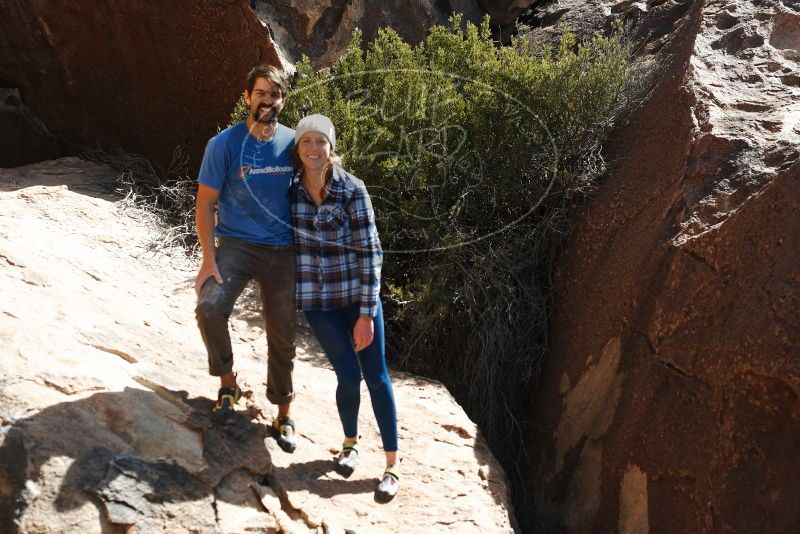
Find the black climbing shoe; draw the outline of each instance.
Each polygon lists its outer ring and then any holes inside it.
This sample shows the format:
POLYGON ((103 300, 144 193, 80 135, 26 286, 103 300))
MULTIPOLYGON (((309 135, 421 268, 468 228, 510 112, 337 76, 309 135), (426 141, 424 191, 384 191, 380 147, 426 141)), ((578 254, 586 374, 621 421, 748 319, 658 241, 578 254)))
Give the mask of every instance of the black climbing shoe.
POLYGON ((293 453, 296 448, 297 444, 295 436, 295 424, 293 420, 287 416, 274 420, 271 428, 273 436, 281 449, 285 452, 289 453, 293 453))

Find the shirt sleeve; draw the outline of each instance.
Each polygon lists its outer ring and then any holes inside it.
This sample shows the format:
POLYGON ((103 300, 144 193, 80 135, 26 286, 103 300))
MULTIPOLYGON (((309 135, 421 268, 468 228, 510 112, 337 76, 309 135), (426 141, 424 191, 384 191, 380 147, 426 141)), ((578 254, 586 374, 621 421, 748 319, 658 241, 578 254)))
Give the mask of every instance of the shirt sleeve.
POLYGON ((208 141, 200 168, 198 179, 198 183, 209 186, 217 190, 221 190, 225 181, 227 165, 227 155, 225 151, 225 141, 218 136, 215 136, 208 141))
POLYGON ((377 314, 381 271, 383 254, 377 230, 373 208, 366 188, 363 184, 359 184, 348 206, 348 210, 353 238, 353 243, 358 262, 361 285, 360 304, 360 314, 373 317, 377 314))

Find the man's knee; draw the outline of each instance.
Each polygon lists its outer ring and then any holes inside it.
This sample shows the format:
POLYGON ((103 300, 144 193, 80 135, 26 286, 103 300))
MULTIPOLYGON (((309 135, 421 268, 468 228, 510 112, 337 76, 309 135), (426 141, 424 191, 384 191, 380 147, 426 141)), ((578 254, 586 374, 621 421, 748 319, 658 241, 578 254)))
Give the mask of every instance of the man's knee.
POLYGON ((195 312, 198 322, 203 323, 221 320, 227 320, 227 315, 229 314, 227 301, 225 303, 224 293, 216 282, 212 280, 208 282, 204 285, 198 300, 195 312))

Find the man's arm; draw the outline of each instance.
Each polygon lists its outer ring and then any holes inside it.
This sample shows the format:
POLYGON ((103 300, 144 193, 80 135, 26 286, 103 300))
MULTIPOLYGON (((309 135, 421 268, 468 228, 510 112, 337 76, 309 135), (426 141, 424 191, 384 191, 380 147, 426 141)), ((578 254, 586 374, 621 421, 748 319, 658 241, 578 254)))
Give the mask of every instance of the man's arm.
POLYGON ((199 184, 196 202, 196 225, 198 238, 202 251, 202 263, 195 282, 195 290, 198 295, 203 284, 209 277, 213 276, 218 284, 223 284, 217 265, 215 255, 214 231, 215 229, 214 210, 220 191, 204 184, 199 184))

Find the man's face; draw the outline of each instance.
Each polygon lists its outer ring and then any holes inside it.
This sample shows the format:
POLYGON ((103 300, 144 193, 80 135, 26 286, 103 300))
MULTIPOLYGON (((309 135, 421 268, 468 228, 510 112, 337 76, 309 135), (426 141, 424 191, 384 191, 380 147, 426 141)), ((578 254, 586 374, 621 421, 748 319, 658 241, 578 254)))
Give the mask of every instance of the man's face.
POLYGON ((276 122, 284 103, 282 90, 264 77, 260 77, 256 79, 253 89, 251 93, 244 91, 244 98, 245 102, 249 107, 251 116, 254 120, 263 124, 267 124, 276 122))

